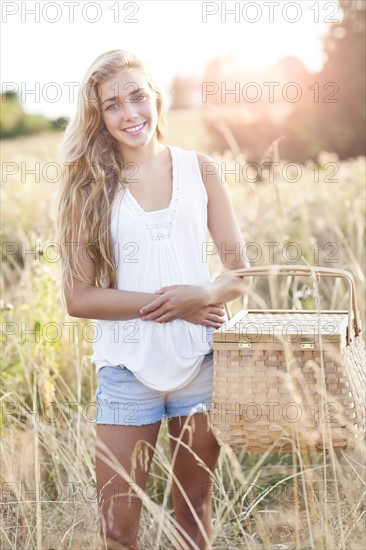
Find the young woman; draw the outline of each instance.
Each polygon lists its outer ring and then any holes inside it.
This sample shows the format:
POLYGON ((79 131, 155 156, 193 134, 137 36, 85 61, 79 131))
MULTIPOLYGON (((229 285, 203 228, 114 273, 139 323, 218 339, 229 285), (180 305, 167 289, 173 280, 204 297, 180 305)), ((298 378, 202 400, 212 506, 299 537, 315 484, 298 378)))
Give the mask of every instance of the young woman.
POLYGON ((121 50, 113 50, 100 55, 87 71, 80 88, 76 115, 66 130, 60 153, 63 171, 58 214, 58 237, 62 256, 64 296, 68 313, 76 318, 97 319, 92 358, 98 374, 96 432, 97 439, 96 468, 97 492, 102 517, 100 531, 109 548, 139 549, 138 532, 142 502, 139 497, 125 498, 132 486, 112 467, 111 453, 139 488, 144 490, 161 422, 167 418, 173 469, 172 495, 178 530, 187 548, 206 548, 211 535, 212 484, 220 449, 206 419, 212 393, 213 333, 225 320, 224 303, 241 296, 248 281, 226 273, 211 283, 208 267, 208 255, 218 251, 225 271, 249 266, 241 254, 244 243, 232 206, 229 192, 214 160, 207 155, 164 144, 165 119, 162 94, 153 82, 142 62, 132 54, 121 50), (146 464, 134 460, 134 452, 143 439, 146 464), (208 241, 207 229, 213 241, 208 241))

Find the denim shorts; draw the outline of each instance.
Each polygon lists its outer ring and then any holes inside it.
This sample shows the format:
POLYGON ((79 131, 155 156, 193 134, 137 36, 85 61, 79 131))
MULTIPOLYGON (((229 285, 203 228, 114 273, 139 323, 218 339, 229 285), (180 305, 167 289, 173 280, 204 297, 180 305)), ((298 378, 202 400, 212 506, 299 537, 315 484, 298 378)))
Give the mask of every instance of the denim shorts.
POLYGON ((127 425, 142 425, 151 424, 161 420, 179 416, 186 416, 201 412, 206 412, 211 405, 213 373, 213 350, 205 356, 197 375, 183 388, 168 392, 161 392, 149 388, 139 381, 129 369, 118 366, 102 366, 98 371, 98 380, 99 384, 96 391, 97 411, 96 417, 93 423, 98 424, 127 425))

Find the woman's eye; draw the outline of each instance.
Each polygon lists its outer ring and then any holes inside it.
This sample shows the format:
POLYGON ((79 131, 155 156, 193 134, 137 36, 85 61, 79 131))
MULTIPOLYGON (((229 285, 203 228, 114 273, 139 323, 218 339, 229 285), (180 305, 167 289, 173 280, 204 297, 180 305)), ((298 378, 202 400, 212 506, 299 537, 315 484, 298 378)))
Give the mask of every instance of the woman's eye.
MULTIPOLYGON (((140 102, 146 99, 146 95, 141 95, 134 97, 132 100, 132 102, 140 102)), ((114 103, 112 104, 110 104, 107 108, 107 110, 115 110, 114 107, 117 106, 118 108, 118 104, 114 103)))

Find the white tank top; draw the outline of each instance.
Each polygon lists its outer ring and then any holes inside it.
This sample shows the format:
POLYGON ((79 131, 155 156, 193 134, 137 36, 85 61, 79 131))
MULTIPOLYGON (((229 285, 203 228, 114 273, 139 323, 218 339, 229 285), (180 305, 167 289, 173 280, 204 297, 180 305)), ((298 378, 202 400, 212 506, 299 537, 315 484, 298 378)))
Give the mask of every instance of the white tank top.
MULTIPOLYGON (((119 290, 153 293, 162 287, 179 284, 207 285, 211 283, 208 265, 207 193, 201 175, 196 152, 169 145, 173 167, 173 192, 169 208, 152 212, 145 212, 130 192, 121 187, 112 204, 111 235, 117 272, 117 286, 119 290)), ((100 320, 96 322, 92 359, 97 371, 103 366, 123 366, 132 371, 137 379, 151 389, 167 392, 184 387, 197 375, 205 355, 213 350, 212 334, 216 328, 196 324, 180 319, 162 323, 134 319, 116 321, 100 320)))

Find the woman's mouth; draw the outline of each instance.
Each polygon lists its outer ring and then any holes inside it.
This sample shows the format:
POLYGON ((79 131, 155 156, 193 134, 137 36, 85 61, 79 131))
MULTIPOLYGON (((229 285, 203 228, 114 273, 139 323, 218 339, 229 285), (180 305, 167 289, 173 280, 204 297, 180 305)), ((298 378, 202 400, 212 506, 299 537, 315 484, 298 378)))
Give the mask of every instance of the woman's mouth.
POLYGON ((143 123, 135 126, 133 126, 122 130, 122 131, 131 135, 131 134, 134 135, 140 133, 143 128, 146 124, 146 122, 143 123))

